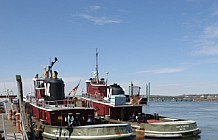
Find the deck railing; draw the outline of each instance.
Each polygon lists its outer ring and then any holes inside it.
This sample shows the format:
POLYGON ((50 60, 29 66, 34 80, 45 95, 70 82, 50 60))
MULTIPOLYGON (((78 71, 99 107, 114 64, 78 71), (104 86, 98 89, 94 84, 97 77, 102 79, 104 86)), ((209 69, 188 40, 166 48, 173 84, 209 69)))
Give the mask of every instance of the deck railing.
POLYGON ((77 105, 76 101, 73 101, 73 99, 64 99, 62 100, 55 100, 51 101, 39 100, 38 102, 38 106, 40 106, 46 108, 58 108, 56 107, 61 108, 71 108, 76 106, 77 105))

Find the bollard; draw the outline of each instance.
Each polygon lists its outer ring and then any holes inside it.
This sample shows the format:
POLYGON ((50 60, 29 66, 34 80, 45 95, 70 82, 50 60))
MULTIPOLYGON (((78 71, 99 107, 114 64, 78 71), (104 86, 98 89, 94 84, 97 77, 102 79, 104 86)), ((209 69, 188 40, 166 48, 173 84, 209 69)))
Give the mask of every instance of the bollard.
POLYGON ((19 119, 20 121, 20 113, 16 113, 15 115, 16 123, 19 119))
POLYGON ((20 113, 17 113, 15 114, 16 118, 16 129, 18 133, 21 131, 20 124, 20 113))
POLYGON ((12 125, 15 126, 16 126, 16 120, 14 120, 16 119, 12 120, 12 125))
POLYGON ((14 109, 12 112, 12 125, 15 126, 16 126, 16 115, 15 117, 16 111, 14 109))
POLYGON ((156 120, 157 115, 158 114, 154 113, 154 120, 156 120))
POLYGON ((66 108, 68 103, 67 99, 64 99, 63 102, 63 103, 66 108))
POLYGON ((20 121, 19 119, 16 123, 16 127, 17 133, 20 133, 21 131, 20 121))
POLYGON ((15 117, 16 111, 17 110, 12 110, 12 119, 15 117))
POLYGON ((12 120, 12 109, 10 109, 9 112, 9 120, 12 120))

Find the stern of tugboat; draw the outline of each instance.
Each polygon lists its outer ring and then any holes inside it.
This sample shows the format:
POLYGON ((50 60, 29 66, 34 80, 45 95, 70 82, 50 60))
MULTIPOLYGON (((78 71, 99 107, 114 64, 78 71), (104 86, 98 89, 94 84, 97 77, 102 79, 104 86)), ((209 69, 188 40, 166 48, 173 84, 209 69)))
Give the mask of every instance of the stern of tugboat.
POLYGON ((157 122, 147 123, 143 123, 140 125, 140 129, 143 129, 145 137, 149 137, 174 138, 189 137, 198 136, 201 132, 197 125, 195 121, 187 120, 174 120, 176 121, 161 122, 163 121, 157 122))

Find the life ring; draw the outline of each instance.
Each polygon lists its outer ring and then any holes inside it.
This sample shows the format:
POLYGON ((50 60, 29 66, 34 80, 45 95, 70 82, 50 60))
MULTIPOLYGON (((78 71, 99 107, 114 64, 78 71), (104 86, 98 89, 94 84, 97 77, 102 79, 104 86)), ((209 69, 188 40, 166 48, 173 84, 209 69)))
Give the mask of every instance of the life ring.
POLYGON ((102 100, 104 96, 103 93, 100 93, 96 91, 95 94, 95 98, 99 100, 102 100))
POLYGON ((101 109, 97 106, 95 106, 94 109, 95 112, 99 111, 101 109))
POLYGON ((41 104, 42 104, 42 107, 45 107, 45 102, 43 100, 41 104))
POLYGON ((73 97, 72 100, 72 104, 75 104, 77 101, 77 97, 73 97))
POLYGON ((98 96, 98 93, 99 92, 95 91, 95 98, 99 97, 98 96))

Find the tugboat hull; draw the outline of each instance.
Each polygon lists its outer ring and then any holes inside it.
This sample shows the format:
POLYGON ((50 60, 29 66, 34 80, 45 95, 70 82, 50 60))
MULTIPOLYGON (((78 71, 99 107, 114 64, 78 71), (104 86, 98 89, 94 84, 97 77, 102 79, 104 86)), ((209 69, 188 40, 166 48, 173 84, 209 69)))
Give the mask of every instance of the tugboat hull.
POLYGON ((48 125, 46 125, 44 126, 44 130, 42 134, 43 140, 55 140, 57 139, 62 140, 60 139, 67 140, 65 139, 72 140, 101 140, 99 139, 104 140, 102 139, 109 140, 130 140, 135 136, 133 132, 132 131, 131 126, 126 124, 99 124, 97 125, 92 125, 80 126, 76 126, 71 128, 65 127, 56 127, 48 125))
POLYGON ((197 126, 195 121, 174 121, 170 122, 165 122, 147 123, 142 123, 139 125, 132 125, 133 128, 136 133, 138 132, 139 134, 140 132, 144 133, 144 137, 169 138, 176 138, 187 137, 191 137, 196 136, 202 132, 197 127, 197 126))

